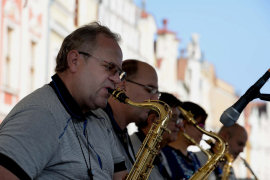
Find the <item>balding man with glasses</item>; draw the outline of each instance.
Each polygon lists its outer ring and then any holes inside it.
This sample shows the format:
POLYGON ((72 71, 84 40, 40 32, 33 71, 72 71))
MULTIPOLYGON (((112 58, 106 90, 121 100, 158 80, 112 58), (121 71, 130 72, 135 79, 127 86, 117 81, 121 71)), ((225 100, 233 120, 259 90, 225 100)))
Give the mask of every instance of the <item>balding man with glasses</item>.
POLYGON ((93 179, 97 180, 102 179, 122 179, 126 174, 126 169, 124 159, 117 147, 113 132, 109 121, 103 117, 101 108, 105 108, 110 95, 107 89, 113 89, 123 80, 125 73, 122 69, 122 52, 118 43, 119 39, 118 35, 112 32, 106 27, 96 22, 78 28, 66 37, 63 42, 56 59, 56 74, 52 76, 51 82, 38 89, 19 102, 3 121, 0 127, 0 179, 6 179, 10 180, 21 179, 93 179))
MULTIPOLYGON (((139 107, 135 107, 127 104, 122 103, 110 96, 108 105, 105 110, 106 113, 109 117, 111 123, 114 130, 115 136, 122 153, 126 158, 125 163, 128 170, 132 170, 131 169, 135 161, 135 152, 130 140, 130 138, 127 129, 128 125, 133 122, 137 123, 141 121, 145 121, 148 115, 149 109, 139 107)), ((118 83, 118 87, 121 88, 130 99, 131 101, 139 103, 149 99, 153 100, 157 100, 159 96, 158 85, 158 79, 157 74, 155 70, 152 66, 145 62, 133 59, 123 61, 122 67, 126 74, 126 78, 122 82, 118 83)))

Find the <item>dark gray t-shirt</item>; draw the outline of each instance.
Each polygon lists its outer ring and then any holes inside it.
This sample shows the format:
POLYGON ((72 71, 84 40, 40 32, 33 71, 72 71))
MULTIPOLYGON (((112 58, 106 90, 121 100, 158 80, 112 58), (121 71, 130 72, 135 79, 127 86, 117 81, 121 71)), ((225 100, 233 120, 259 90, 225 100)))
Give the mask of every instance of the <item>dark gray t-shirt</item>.
POLYGON ((37 90, 29 95, 17 104, 0 125, 0 153, 12 159, 18 165, 33 179, 89 179, 87 172, 87 165, 91 165, 92 172, 95 179, 112 179, 114 171, 114 165, 124 161, 124 157, 119 153, 116 147, 115 139, 108 121, 103 118, 99 109, 94 111, 87 117, 87 121, 80 121, 72 119, 70 115, 62 105, 51 86, 47 85, 37 90), (87 140, 87 136, 89 147, 87 147, 87 140), (86 132, 85 136, 82 132, 86 132))

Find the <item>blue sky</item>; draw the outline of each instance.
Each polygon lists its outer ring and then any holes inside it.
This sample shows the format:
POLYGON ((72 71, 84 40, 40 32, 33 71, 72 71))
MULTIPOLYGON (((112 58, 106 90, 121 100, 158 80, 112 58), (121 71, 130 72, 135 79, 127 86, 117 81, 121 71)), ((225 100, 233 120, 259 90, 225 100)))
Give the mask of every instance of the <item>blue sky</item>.
MULTIPOLYGON (((147 12, 153 15, 159 28, 162 28, 162 19, 168 19, 168 28, 176 33, 181 42, 179 49, 185 48, 191 37, 192 32, 200 34, 200 45, 203 53, 206 60, 214 64, 217 77, 233 85, 238 95, 243 95, 247 89, 257 81, 270 67, 270 1, 264 0, 146 0, 146 8, 147 12)), ((261 92, 270 94, 270 80, 261 88, 261 92)), ((140 6, 142 0, 134 0, 134 2, 140 6)))

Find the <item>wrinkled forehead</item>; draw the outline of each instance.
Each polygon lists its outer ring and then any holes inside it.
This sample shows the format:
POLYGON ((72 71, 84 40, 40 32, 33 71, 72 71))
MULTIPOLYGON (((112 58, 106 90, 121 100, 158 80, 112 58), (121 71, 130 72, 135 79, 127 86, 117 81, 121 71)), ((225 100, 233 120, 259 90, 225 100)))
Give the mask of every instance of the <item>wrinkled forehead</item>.
POLYGON ((123 58, 122 51, 117 41, 113 39, 102 34, 99 34, 97 37, 95 46, 92 53, 95 55, 107 60, 108 62, 112 62, 120 66, 121 68, 122 64, 122 60, 123 58))

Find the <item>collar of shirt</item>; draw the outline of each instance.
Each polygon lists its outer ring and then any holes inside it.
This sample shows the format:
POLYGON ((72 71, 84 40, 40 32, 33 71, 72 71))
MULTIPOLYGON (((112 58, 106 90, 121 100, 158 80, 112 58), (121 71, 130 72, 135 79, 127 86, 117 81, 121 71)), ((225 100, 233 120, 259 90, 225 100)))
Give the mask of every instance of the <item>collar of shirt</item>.
POLYGON ((143 132, 142 130, 138 129, 138 133, 137 131, 136 134, 140 140, 142 142, 143 142, 146 136, 143 132))
POLYGON ((106 113, 107 113, 109 117, 114 130, 116 133, 117 134, 126 134, 127 132, 127 128, 126 128, 122 130, 115 120, 114 118, 112 109, 109 103, 108 103, 105 109, 104 109, 106 113))
POLYGON ((57 95, 58 98, 66 110, 71 116, 73 118, 75 118, 79 120, 85 120, 85 118, 88 114, 89 115, 97 116, 90 111, 86 113, 82 113, 81 109, 78 104, 71 95, 66 87, 63 82, 57 74, 56 74, 51 77, 52 79, 52 80, 49 84, 53 89, 57 95))

